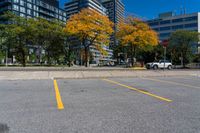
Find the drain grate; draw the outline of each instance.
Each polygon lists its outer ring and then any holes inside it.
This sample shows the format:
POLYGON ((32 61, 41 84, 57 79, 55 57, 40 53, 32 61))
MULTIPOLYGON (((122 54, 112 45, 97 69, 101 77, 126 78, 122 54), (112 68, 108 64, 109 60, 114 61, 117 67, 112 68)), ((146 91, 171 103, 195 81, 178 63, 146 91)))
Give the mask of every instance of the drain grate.
POLYGON ((0 123, 0 133, 9 133, 9 126, 8 128, 7 124, 4 124, 0 123))

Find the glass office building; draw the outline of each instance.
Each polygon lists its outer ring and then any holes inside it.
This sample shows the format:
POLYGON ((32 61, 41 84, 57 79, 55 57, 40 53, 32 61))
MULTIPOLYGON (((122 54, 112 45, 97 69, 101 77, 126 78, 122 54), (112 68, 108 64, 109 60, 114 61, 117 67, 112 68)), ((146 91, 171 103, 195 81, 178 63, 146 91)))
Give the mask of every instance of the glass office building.
POLYGON ((199 17, 200 13, 185 14, 181 15, 175 15, 171 12, 167 13, 159 14, 159 17, 155 19, 149 20, 147 22, 151 27, 151 28, 159 33, 160 40, 163 40, 168 39, 171 33, 177 30, 187 30, 200 32, 199 17))
MULTIPOLYGON (((114 24, 114 30, 116 34, 117 31, 117 24, 122 21, 124 21, 124 5, 121 0, 101 0, 102 5, 107 9, 107 13, 109 18, 114 24)), ((116 46, 117 44, 117 40, 115 36, 115 34, 113 34, 111 38, 111 42, 110 43, 111 47, 116 46)))
MULTIPOLYGON (((22 17, 31 18, 40 17, 46 19, 50 21, 54 19, 57 19, 63 22, 66 22, 66 12, 62 9, 59 8, 59 4, 58 0, 0 0, 0 14, 2 14, 7 11, 10 11, 22 17)), ((4 20, 0 20, 1 23, 4 20)))
POLYGON ((116 24, 119 23, 119 22, 124 20, 124 5, 121 0, 101 0, 102 5, 107 9, 108 16, 110 20, 116 24))
MULTIPOLYGON (((186 14, 176 15, 172 13, 174 12, 169 12, 165 13, 159 14, 158 18, 152 19, 153 20, 148 20, 147 22, 153 30, 154 30, 158 33, 160 41, 164 40, 169 39, 170 35, 175 31, 179 30, 183 30, 196 31, 200 33, 200 13, 196 13, 186 14)), ((197 42, 196 45, 198 47, 194 52, 195 53, 200 52, 198 49, 199 49, 199 45, 197 42)))
POLYGON ((72 0, 70 1, 65 3, 64 8, 67 13, 67 18, 68 20, 70 16, 77 13, 83 9, 84 8, 88 8, 93 9, 104 15, 107 15, 106 12, 107 14, 107 11, 105 7, 103 7, 103 5, 97 0, 72 0))

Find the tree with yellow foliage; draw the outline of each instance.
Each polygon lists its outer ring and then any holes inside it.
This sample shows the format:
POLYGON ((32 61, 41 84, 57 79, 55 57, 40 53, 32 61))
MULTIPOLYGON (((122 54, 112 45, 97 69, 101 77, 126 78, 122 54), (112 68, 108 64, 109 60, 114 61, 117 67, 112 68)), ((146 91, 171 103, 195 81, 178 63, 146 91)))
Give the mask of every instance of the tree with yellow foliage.
POLYGON ((136 50, 140 48, 140 49, 144 49, 147 46, 156 46, 158 43, 158 38, 157 33, 150 28, 147 24, 140 20, 132 17, 128 17, 124 22, 119 23, 118 28, 117 36, 119 40, 120 41, 122 46, 129 47, 129 49, 131 53, 130 57, 131 59, 131 64, 133 67, 134 63, 134 57, 136 57, 136 50))
POLYGON ((83 9, 78 13, 74 15, 71 16, 69 20, 68 20, 65 28, 65 32, 69 33, 79 38, 81 47, 79 48, 83 47, 84 48, 85 56, 85 62, 84 60, 86 68, 88 65, 88 57, 90 50, 90 46, 94 46, 97 49, 103 54, 106 52, 103 50, 103 46, 105 45, 109 45, 110 37, 110 36, 113 32, 113 24, 109 19, 107 16, 103 15, 96 11, 91 9, 83 9))

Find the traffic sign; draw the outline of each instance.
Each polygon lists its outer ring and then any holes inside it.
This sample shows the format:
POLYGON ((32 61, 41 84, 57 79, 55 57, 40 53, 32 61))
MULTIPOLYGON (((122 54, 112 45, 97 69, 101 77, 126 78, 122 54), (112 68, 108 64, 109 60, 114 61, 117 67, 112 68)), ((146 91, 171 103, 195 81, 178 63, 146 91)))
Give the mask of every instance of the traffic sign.
POLYGON ((164 40, 160 43, 165 47, 167 47, 169 44, 169 40, 164 40))

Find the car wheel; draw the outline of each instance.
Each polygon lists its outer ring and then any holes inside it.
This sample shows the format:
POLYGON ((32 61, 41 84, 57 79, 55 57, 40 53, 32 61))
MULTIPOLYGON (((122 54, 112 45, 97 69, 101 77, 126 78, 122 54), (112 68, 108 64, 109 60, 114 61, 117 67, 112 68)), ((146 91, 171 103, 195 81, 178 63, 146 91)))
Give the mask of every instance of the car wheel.
POLYGON ((154 70, 158 69, 158 67, 159 66, 155 65, 153 67, 154 70))
POLYGON ((168 69, 171 70, 172 68, 171 64, 170 66, 169 64, 168 69))

